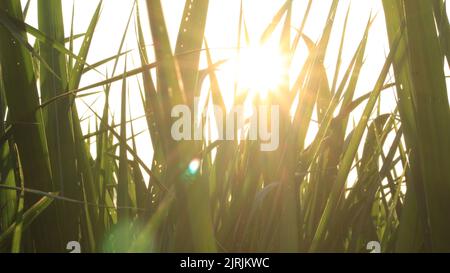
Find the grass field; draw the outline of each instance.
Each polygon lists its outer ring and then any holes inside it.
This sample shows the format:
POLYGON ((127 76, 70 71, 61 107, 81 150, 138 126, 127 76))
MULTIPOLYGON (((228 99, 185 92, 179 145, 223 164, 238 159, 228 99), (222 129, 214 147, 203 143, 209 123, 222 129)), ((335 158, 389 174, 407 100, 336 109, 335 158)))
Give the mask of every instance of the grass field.
MULTIPOLYGON (((66 245, 72 241, 80 242, 82 252, 369 252, 368 242, 380 242, 382 252, 450 252, 450 113, 447 81, 450 56, 450 28, 445 0, 381 0, 384 10, 383 17, 390 46, 374 85, 362 95, 356 92, 357 85, 368 80, 360 72, 365 69, 369 38, 375 30, 371 28, 375 14, 364 21, 365 30, 356 45, 347 42, 348 17, 339 18, 337 10, 349 8, 334 0, 326 8, 323 27, 314 34, 318 39, 312 39, 303 30, 317 1, 303 0, 306 8, 301 18, 293 17, 293 0, 287 0, 273 12, 273 20, 267 24, 256 49, 250 47, 246 16, 241 7, 236 52, 243 59, 263 47, 266 58, 251 57, 236 69, 245 71, 232 80, 219 75, 221 67, 236 60, 214 59, 205 34, 209 2, 218 0, 187 0, 173 47, 160 0, 135 1, 131 12, 120 14, 128 19, 125 32, 116 32, 122 43, 109 45, 117 49, 117 54, 95 63, 86 62, 104 5, 115 5, 112 1, 100 1, 83 33, 73 32, 75 16, 64 18, 63 7, 72 1, 37 0, 37 25, 26 24, 30 1, 0 0, 0 252, 68 252, 66 245), (271 129, 277 128, 279 144, 275 151, 261 151, 262 139, 253 140, 247 130, 242 130, 242 139, 229 140, 218 138, 219 110, 225 113, 237 105, 279 107, 279 116, 269 124, 271 129), (199 117, 206 125, 202 136, 192 140, 176 140, 171 129, 177 119, 170 114, 176 105, 185 105, 194 116, 195 109, 208 114, 199 117), (136 139, 142 132, 135 128, 131 112, 137 106, 145 108, 145 131, 149 136, 144 144, 136 139), (88 123, 79 108, 82 98, 103 97, 102 108, 86 104, 90 116, 88 123), (98 81, 87 86, 81 84, 87 72, 98 71, 98 81), (126 35, 133 35, 139 46, 131 50, 124 45, 126 35), (348 64, 341 58, 347 46, 355 49, 348 64), (332 70, 323 61, 331 54, 338 58, 332 70), (293 59, 304 46, 305 61, 300 64, 293 59), (139 57, 137 69, 131 65, 130 51, 139 57), (337 34, 342 37, 338 46, 330 43, 330 37, 337 34), (151 151, 153 155, 150 165, 141 157, 151 151), (393 111, 383 111, 382 106, 387 103, 395 106, 393 111), (121 92, 110 92, 114 84, 121 86, 121 92), (387 101, 381 97, 386 92, 395 94, 387 101), (114 102, 119 102, 119 111, 111 111, 114 102), (137 87, 130 99, 130 83, 137 87), (275 38, 276 46, 263 46, 275 38), (194 109, 196 97, 204 101, 194 109), (106 64, 114 69, 105 72, 102 68, 106 64), (344 22, 338 29, 335 25, 337 21, 344 22)), ((247 129, 252 118, 250 113, 244 121, 247 129)))

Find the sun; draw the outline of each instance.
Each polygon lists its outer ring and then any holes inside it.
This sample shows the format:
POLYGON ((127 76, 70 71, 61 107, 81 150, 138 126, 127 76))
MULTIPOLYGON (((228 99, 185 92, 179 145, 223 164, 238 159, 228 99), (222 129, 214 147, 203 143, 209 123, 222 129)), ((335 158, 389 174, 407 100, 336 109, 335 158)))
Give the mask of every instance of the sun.
POLYGON ((277 89, 282 81, 286 64, 284 57, 276 46, 260 45, 243 48, 241 49, 239 55, 233 60, 235 76, 240 90, 247 90, 251 93, 255 94, 259 94, 261 98, 266 98, 269 93, 277 89))

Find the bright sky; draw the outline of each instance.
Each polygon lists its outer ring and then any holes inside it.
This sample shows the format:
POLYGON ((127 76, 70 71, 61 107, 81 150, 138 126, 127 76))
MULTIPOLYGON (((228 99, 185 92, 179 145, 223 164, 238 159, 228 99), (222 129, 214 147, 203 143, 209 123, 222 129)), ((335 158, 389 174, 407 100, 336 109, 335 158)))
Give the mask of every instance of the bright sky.
MULTIPOLYGON (((365 65, 357 89, 357 96, 366 93, 372 89, 387 55, 387 42, 383 11, 380 0, 340 0, 339 4, 338 13, 329 47, 329 53, 325 63, 330 81, 334 74, 333 68, 335 65, 345 14, 350 3, 351 8, 346 40, 344 47, 342 69, 346 68, 361 38, 370 14, 377 16, 371 31, 367 50, 365 65)), ((226 48, 236 47, 239 16, 240 0, 210 0, 210 4, 206 32, 206 38, 212 50, 214 61, 232 57, 236 53, 226 48)), ((98 26, 95 33, 87 63, 93 63, 116 54, 133 4, 133 0, 104 0, 103 8, 98 26)), ((285 0, 243 0, 244 6, 244 15, 251 40, 258 41, 262 33, 285 0)), ((92 15, 98 3, 98 0, 62 0, 64 11, 66 34, 70 33, 70 23, 73 1, 75 5, 75 33, 82 33, 86 30, 92 15)), ((322 31, 331 2, 331 0, 314 1, 305 32, 312 40, 317 41, 322 31)), ((162 0, 166 20, 172 46, 174 47, 185 1, 181 0, 162 0)), ((128 58, 128 69, 139 66, 139 58, 136 49, 136 38, 134 20, 134 16, 127 36, 125 47, 134 51, 128 58)), ((136 79, 129 79, 130 97, 132 101, 132 117, 143 115, 136 79)), ((144 149, 139 149, 141 158, 150 165, 153 152, 149 145, 149 136, 146 132, 138 136, 138 143, 144 149)), ((112 110, 117 124, 120 118, 120 94, 121 82, 112 86, 111 98, 112 110)), ((293 5, 293 26, 299 28, 308 0, 294 0, 293 5)), ((144 0, 139 0, 147 43, 151 52, 151 41, 147 18, 147 12, 144 0)), ((81 87, 105 79, 96 72, 90 72, 82 80, 81 87)), ((302 43, 295 63, 294 74, 298 72, 307 52, 305 47, 302 43)), ((37 26, 36 1, 32 1, 27 21, 33 25, 37 26)), ((390 112, 394 108, 392 92, 388 91, 384 96, 387 103, 383 104, 383 111, 390 112)), ((94 97, 83 99, 87 103, 94 103, 94 109, 100 109, 104 105, 102 96, 94 97)), ((133 123, 135 133, 146 128, 145 121, 141 119, 133 123)), ((233 73, 232 68, 224 66, 220 74, 221 79, 225 79, 233 73)), ((80 114, 88 118, 91 114, 83 104, 79 103, 80 114)), ((101 68, 102 73, 112 73, 112 64, 101 68)), ((233 92, 232 85, 223 85, 223 91, 228 92, 233 92)), ((122 73, 123 69, 122 61, 117 70, 116 74, 122 73)), ((95 123, 91 123, 91 128, 95 128, 95 123)), ((84 129, 88 128, 87 123, 84 129)))

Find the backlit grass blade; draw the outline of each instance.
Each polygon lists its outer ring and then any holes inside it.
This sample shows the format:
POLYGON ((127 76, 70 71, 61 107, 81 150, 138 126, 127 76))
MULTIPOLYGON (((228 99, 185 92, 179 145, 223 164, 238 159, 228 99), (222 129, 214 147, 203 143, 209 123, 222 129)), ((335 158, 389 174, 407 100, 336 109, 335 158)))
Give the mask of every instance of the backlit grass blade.
POLYGON ((423 188, 425 192, 427 213, 433 251, 450 251, 450 235, 447 231, 450 227, 450 222, 445 220, 445 213, 450 207, 450 170, 447 165, 450 153, 450 120, 448 96, 444 71, 442 64, 441 49, 435 25, 432 6, 420 1, 404 1, 405 15, 409 49, 408 56, 410 61, 413 87, 412 95, 415 106, 415 110, 418 114, 416 118, 418 133, 418 142, 417 146, 420 159, 423 182, 423 188))
POLYGON ((193 1, 186 1, 182 19, 178 34, 178 37, 175 52, 176 55, 186 52, 190 54, 185 54, 177 58, 182 78, 188 104, 192 104, 194 100, 194 96, 198 96, 200 95, 195 93, 198 76, 198 68, 200 60, 200 56, 203 43, 205 29, 208 10, 209 0, 195 0, 193 1))
MULTIPOLYGON (((400 223, 396 249, 399 251, 418 251, 422 248, 425 241, 425 223, 423 222, 425 218, 425 207, 423 203, 423 191, 418 186, 422 184, 422 177, 417 149, 417 127, 415 117, 417 114, 414 110, 414 106, 412 94, 413 84, 410 76, 411 74, 410 62, 408 58, 408 44, 407 35, 404 35, 400 41, 393 65, 396 79, 398 99, 398 107, 404 130, 404 135, 405 141, 409 154, 408 160, 410 167, 406 173, 408 189, 400 223)), ((388 34, 391 44, 404 19, 403 9, 403 2, 399 0, 397 1, 383 1, 388 34)))
POLYGON ((433 9, 434 15, 436 22, 436 24, 439 30, 439 39, 440 41, 442 54, 447 58, 447 65, 450 66, 450 25, 446 8, 447 4, 446 0, 433 0, 433 9))
MULTIPOLYGON (((17 145, 22 164, 24 176, 24 184, 28 187, 48 191, 52 191, 53 186, 49 163, 48 152, 45 135, 42 114, 40 110, 36 110, 39 104, 38 95, 30 52, 17 38, 26 39, 24 30, 14 35, 2 25, 0 28, 0 62, 3 67, 9 67, 6 70, 2 69, 2 76, 5 92, 6 99, 8 104, 11 122, 14 127, 13 137, 17 145)), ((56 233, 49 233, 45 223, 51 222, 54 215, 44 213, 34 224, 32 228, 36 247, 49 250, 52 249, 51 244, 57 244, 58 240, 54 237, 59 235, 56 233)), ((12 2, 1 1, 0 5, 0 9, 18 20, 23 20, 21 6, 18 1, 12 2)), ((38 200, 33 196, 29 196, 25 195, 25 208, 29 208, 38 200)))
POLYGON ((326 230, 329 219, 339 197, 340 192, 344 186, 349 172, 362 137, 368 120, 371 115, 379 94, 385 81, 393 60, 402 32, 400 32, 392 47, 375 86, 374 90, 365 107, 360 121, 355 129, 350 141, 349 146, 345 151, 340 163, 340 168, 331 194, 329 198, 313 240, 310 250, 313 252, 317 250, 326 230))
MULTIPOLYGON (((54 181, 54 190, 58 191, 64 196, 69 198, 80 199, 81 195, 80 189, 78 185, 78 177, 75 158, 75 147, 74 138, 72 130, 71 110, 69 98, 64 98, 58 102, 43 109, 52 174, 54 181)), ((68 83, 66 56, 48 44, 40 42, 39 47, 41 57, 45 60, 56 75, 47 71, 45 66, 41 63, 40 74, 40 87, 42 100, 46 101, 63 93, 68 83)), ((40 0, 38 3, 38 18, 40 31, 59 43, 64 43, 64 27, 62 11, 62 5, 60 0, 40 0)), ((79 230, 76 228, 79 220, 80 211, 80 207, 76 205, 65 203, 58 203, 58 208, 59 218, 61 231, 63 235, 61 248, 66 242, 78 239, 79 230), (63 219, 65 215, 71 215, 70 219, 63 219)))
POLYGON ((14 223, 0 235, 0 247, 5 243, 10 236, 12 236, 15 230, 18 225, 22 225, 22 229, 25 230, 31 226, 33 222, 37 220, 38 216, 42 215, 42 214, 52 202, 54 200, 47 196, 40 199, 34 204, 23 214, 23 218, 21 222, 16 222, 14 223))
MULTIPOLYGON (((126 79, 124 77, 122 86, 121 105, 121 111, 120 140, 121 138, 120 145, 119 172, 118 173, 118 193, 117 202, 118 206, 123 207, 128 207, 128 166, 126 136, 127 132, 126 127, 126 113, 127 113, 126 109, 127 87, 126 79)), ((121 209, 123 210, 118 210, 118 220, 119 224, 124 224, 128 222, 129 216, 129 211, 121 209)), ((125 69, 126 71, 126 64, 125 69)))

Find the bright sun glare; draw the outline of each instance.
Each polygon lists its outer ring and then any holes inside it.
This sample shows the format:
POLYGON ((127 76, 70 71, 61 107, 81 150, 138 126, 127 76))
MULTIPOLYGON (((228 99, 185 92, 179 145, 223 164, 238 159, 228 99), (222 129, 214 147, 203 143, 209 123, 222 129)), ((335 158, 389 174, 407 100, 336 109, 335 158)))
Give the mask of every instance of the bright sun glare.
POLYGON ((248 90, 252 93, 257 93, 264 99, 269 93, 277 88, 281 82, 283 77, 284 63, 284 59, 277 47, 265 46, 249 46, 251 47, 242 48, 239 55, 233 61, 235 76, 237 79, 240 90, 248 90))

